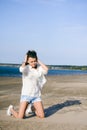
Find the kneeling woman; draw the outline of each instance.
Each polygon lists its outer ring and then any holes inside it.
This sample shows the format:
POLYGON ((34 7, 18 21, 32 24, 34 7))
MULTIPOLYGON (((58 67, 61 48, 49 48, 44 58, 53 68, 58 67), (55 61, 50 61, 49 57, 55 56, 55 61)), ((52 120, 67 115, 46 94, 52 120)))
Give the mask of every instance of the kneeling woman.
POLYGON ((11 105, 9 106, 7 111, 7 115, 11 116, 11 115, 17 118, 24 118, 28 104, 33 104, 34 109, 37 116, 41 118, 44 118, 45 117, 44 110, 41 98, 41 92, 42 88, 46 81, 45 75, 46 75, 48 71, 48 67, 39 60, 38 61, 37 53, 35 51, 31 50, 29 50, 26 55, 24 61, 20 67, 19 69, 22 74, 22 78, 23 84, 22 88, 21 95, 20 103, 19 112, 16 112, 14 109, 13 105, 11 105))

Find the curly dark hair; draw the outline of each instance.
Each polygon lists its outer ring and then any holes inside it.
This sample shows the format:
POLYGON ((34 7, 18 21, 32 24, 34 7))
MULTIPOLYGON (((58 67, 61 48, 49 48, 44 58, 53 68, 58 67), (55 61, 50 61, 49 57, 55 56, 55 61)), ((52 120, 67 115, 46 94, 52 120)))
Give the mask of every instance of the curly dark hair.
MULTIPOLYGON (((36 51, 32 50, 30 50, 26 53, 27 57, 27 61, 29 57, 34 58, 36 58, 37 61, 38 59, 36 51)), ((26 66, 28 64, 26 61, 26 66)))
POLYGON ((28 57, 36 58, 37 60, 37 55, 36 51, 32 50, 29 50, 27 53, 27 57, 30 58, 28 57))

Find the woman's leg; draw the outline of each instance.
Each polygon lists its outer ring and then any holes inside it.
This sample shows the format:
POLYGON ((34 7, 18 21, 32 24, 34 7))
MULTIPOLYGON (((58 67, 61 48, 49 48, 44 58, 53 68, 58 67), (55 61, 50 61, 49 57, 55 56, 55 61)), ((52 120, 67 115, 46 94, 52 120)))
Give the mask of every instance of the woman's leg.
POLYGON ((26 101, 24 101, 20 103, 19 112, 17 112, 13 109, 11 109, 12 115, 17 118, 22 118, 20 119, 24 118, 26 108, 28 104, 26 101))
POLYGON ((34 105, 33 103, 35 110, 35 112, 38 117, 43 118, 45 117, 43 105, 41 101, 37 101, 39 102, 34 102, 34 105))

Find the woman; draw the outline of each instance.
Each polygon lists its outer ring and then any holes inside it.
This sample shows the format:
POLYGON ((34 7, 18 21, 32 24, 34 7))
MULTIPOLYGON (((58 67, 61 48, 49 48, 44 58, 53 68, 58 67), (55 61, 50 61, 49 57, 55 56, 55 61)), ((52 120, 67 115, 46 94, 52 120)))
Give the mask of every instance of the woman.
POLYGON ((48 67, 39 60, 38 61, 37 53, 35 51, 31 50, 29 50, 26 55, 25 58, 24 62, 22 64, 19 69, 22 74, 22 79, 23 83, 20 102, 19 112, 16 112, 14 109, 13 105, 10 105, 7 111, 7 114, 10 115, 11 115, 17 118, 24 118, 28 104, 32 103, 36 114, 38 117, 43 118, 45 117, 44 110, 41 98, 41 92, 42 88, 46 81, 45 77, 43 76, 46 75, 48 71, 48 67))

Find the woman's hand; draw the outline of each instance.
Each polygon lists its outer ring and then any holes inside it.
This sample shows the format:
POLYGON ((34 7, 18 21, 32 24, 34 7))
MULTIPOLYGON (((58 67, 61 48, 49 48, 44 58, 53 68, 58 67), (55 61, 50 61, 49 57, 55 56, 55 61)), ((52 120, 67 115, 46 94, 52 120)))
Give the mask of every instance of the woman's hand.
POLYGON ((38 59, 38 65, 39 63, 42 67, 43 68, 47 71, 48 71, 48 67, 38 59))

